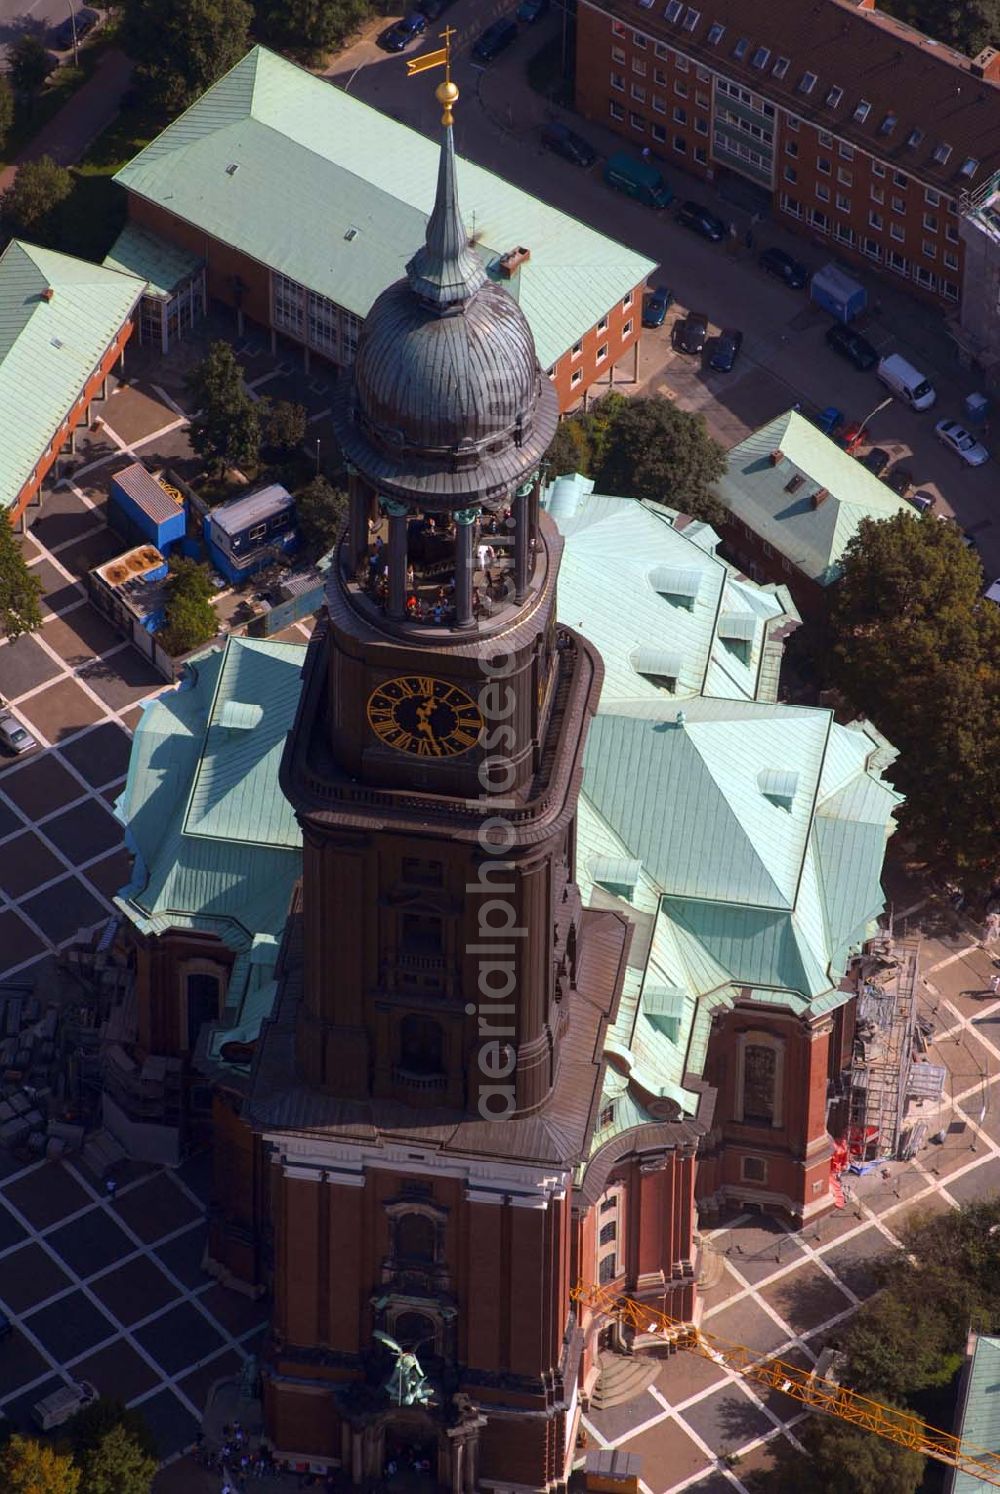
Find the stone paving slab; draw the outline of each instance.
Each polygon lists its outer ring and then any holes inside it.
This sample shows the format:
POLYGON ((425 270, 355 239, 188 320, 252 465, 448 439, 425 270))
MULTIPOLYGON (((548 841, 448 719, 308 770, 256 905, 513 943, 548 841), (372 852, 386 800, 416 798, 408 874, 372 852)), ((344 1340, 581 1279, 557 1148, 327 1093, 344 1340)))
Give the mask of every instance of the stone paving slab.
POLYGON ((13 700, 58 675, 59 667, 30 635, 24 634, 13 644, 7 643, 0 651, 0 694, 7 700, 13 700))
POLYGON ((129 446, 133 446, 177 419, 176 412, 151 392, 132 384, 120 384, 116 390, 107 413, 107 419, 115 431, 129 446))
POLYGON ((36 835, 29 831, 25 831, 6 841, 0 854, 0 889, 13 901, 20 899, 42 884, 62 876, 65 872, 65 866, 43 843, 36 835))
POLYGON ((22 1177, 2 1185, 0 1200, 8 1199, 35 1230, 44 1230, 87 1206, 91 1201, 87 1193, 65 1168, 56 1163, 48 1163, 22 1177))
POLYGON ((123 547, 120 539, 102 527, 95 532, 59 550, 58 557, 60 563, 72 574, 82 579, 88 571, 106 562, 121 552, 123 547))
POLYGON ((730 1452, 773 1429, 773 1424, 764 1412, 740 1389, 729 1384, 682 1412, 683 1420, 711 1447, 723 1453, 730 1452))
POLYGON ((2 1277, 2 1296, 5 1303, 16 1312, 23 1314, 47 1299, 68 1288, 72 1282, 47 1252, 37 1243, 31 1241, 4 1258, 0 1270, 2 1277))
POLYGON ((22 830, 23 822, 13 809, 4 802, 0 796, 0 841, 6 840, 13 834, 22 830))
POLYGON ((103 858, 88 869, 83 875, 106 899, 110 900, 124 887, 128 885, 131 879, 131 856, 123 846, 110 855, 103 858))
POLYGON ((749 1296, 726 1307, 711 1319, 711 1332, 727 1342, 743 1345, 760 1355, 772 1352, 789 1337, 767 1312, 749 1296))
POLYGON ((83 601, 85 595, 79 583, 68 581, 60 569, 50 561, 44 559, 32 568, 32 575, 42 583, 42 596, 44 609, 53 613, 75 606, 83 601))
POLYGON ((91 606, 76 609, 64 618, 58 618, 46 626, 44 636, 46 643, 55 650, 70 668, 76 668, 120 645, 123 641, 120 633, 91 606))
MULTIPOLYGON (((21 705, 19 709, 30 725, 51 743, 56 743, 101 719, 102 710, 89 695, 72 680, 64 676, 21 705)), ((77 784, 75 798, 81 791, 77 784)))
POLYGON ((76 876, 69 876, 45 891, 31 897, 22 904, 24 911, 40 929, 54 947, 58 947, 73 936, 77 930, 91 928, 109 915, 108 910, 76 876))
MULTIPOLYGON (((658 1392, 670 1406, 679 1405, 691 1397, 723 1382, 726 1377, 723 1368, 708 1359, 691 1353, 679 1352, 665 1360, 655 1383, 658 1392)), ((714 1331, 710 1324, 706 1324, 706 1331, 714 1331)))
POLYGON ((121 844, 123 836, 123 827, 108 810, 104 808, 93 797, 88 799, 46 822, 45 835, 68 859, 75 861, 88 860, 121 844))
POLYGON ((106 661, 96 661, 81 670, 80 677, 110 709, 117 712, 126 708, 165 684, 160 675, 132 647, 128 647, 106 661))
POLYGON ((124 1340, 118 1339, 75 1364, 73 1368, 74 1377, 91 1381, 102 1395, 125 1403, 153 1389, 158 1382, 157 1374, 136 1350, 124 1340))
POLYGON ((117 1200, 114 1206, 116 1212, 143 1242, 153 1242, 200 1218, 198 1209, 167 1174, 160 1172, 117 1200))
POLYGON ((103 1207, 94 1206, 87 1212, 48 1235, 47 1242, 76 1274, 84 1279, 104 1270, 131 1254, 135 1248, 130 1239, 103 1207))
POLYGON ((61 749, 62 755, 91 786, 95 788, 121 777, 127 772, 131 743, 127 732, 114 723, 105 723, 95 727, 61 749))
POLYGON ((806 1332, 851 1307, 850 1298, 816 1265, 808 1263, 790 1272, 779 1281, 760 1289, 760 1295, 796 1333, 806 1332))
POLYGON ((987 1158, 971 1171, 947 1183, 947 1192, 960 1204, 978 1201, 993 1197, 1000 1193, 1000 1158, 993 1156, 987 1158))
POLYGON ((3 951, 4 969, 13 969, 43 953, 45 946, 23 920, 12 910, 0 911, 0 950, 3 951))
POLYGON ((161 1459, 165 1459, 190 1446, 194 1441, 199 1429, 198 1422, 170 1389, 165 1388, 155 1395, 143 1401, 139 1408, 160 1452, 161 1459))
POLYGON ((115 1334, 115 1328, 111 1320, 90 1301, 82 1291, 77 1290, 34 1312, 24 1319, 25 1325, 57 1363, 66 1364, 115 1334))
POLYGON ((187 1365, 199 1361, 223 1347, 224 1341, 221 1335, 191 1303, 183 1302, 134 1331, 135 1340, 171 1375, 175 1375, 187 1365))
MULTIPOLYGON (((29 820, 36 821, 64 805, 78 798, 82 791, 78 781, 51 753, 19 766, 13 771, 0 776, 0 793, 13 803, 29 820)), ((4 649, 0 653, 0 657, 8 651, 4 649)))
POLYGON ((620 1445, 626 1452, 639 1454, 643 1459, 642 1478, 653 1494, 663 1494, 676 1484, 705 1466, 706 1460, 703 1452, 674 1419, 667 1418, 620 1445))
POLYGON ((124 1326, 128 1326, 165 1307, 177 1297, 177 1287, 145 1254, 119 1264, 90 1284, 94 1294, 124 1326))

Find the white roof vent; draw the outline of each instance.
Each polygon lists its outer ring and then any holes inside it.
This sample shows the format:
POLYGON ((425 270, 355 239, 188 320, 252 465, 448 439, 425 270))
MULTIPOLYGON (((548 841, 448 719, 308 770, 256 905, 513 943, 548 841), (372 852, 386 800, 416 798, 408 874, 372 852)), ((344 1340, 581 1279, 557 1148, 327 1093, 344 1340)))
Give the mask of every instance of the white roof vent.
POLYGON ((776 806, 787 811, 791 810, 797 789, 798 777, 797 772, 770 768, 760 770, 757 776, 758 787, 763 796, 776 806))
POLYGON ((345 241, 352 242, 358 235, 359 230, 356 227, 352 226, 346 230, 344 237, 345 241))
POLYGON ((219 724, 226 729, 243 731, 255 728, 263 720, 264 710, 258 703, 247 703, 234 700, 228 700, 223 703, 219 718, 219 724))
POLYGON ((239 163, 229 163, 225 169, 226 170, 226 174, 232 177, 237 173, 240 168, 239 163))

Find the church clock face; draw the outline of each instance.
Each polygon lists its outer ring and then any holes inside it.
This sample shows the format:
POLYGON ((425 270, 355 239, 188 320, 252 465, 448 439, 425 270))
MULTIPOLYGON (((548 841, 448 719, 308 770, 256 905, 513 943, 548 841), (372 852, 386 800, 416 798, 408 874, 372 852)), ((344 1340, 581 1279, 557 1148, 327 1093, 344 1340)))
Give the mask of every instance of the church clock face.
POLYGON ((391 679, 378 686, 370 695, 367 705, 367 717, 372 730, 383 743, 399 751, 420 757, 440 757, 457 755, 474 747, 483 728, 483 719, 473 699, 456 685, 428 676, 406 675, 391 679))

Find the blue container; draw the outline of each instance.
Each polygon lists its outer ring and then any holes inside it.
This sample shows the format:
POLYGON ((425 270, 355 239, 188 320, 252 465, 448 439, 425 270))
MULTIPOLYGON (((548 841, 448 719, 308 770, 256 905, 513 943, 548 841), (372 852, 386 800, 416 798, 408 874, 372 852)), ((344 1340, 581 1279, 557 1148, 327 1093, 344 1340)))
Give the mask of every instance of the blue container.
POLYGON ((970 424, 978 426, 984 423, 987 417, 990 402, 986 394, 975 392, 968 395, 964 402, 965 415, 970 424))
POLYGON ((186 528, 186 509, 147 470, 141 462, 137 462, 114 475, 110 488, 111 503, 121 521, 116 527, 124 531, 129 537, 153 544, 165 556, 184 539, 186 528))

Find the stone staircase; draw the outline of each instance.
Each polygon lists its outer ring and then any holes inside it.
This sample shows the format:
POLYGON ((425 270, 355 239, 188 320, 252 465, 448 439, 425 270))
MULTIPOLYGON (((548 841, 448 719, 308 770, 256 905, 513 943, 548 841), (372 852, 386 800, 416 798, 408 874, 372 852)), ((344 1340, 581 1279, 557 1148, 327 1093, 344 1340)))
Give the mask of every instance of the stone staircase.
POLYGON ((592 1409, 605 1410, 625 1403, 640 1396, 656 1378, 661 1368, 661 1362, 655 1359, 604 1351, 598 1357, 600 1373, 590 1397, 592 1409))

